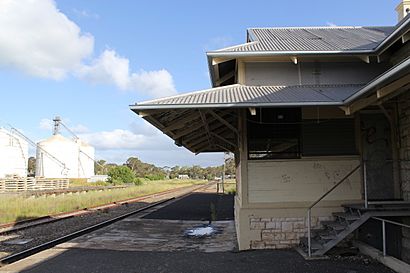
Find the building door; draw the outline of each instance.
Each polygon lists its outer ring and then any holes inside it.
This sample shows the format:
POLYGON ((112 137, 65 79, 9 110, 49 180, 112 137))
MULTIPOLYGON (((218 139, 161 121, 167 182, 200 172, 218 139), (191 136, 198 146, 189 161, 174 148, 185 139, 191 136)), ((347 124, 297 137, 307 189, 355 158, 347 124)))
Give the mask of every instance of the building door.
POLYGON ((389 123, 385 116, 381 114, 361 114, 362 146, 363 158, 366 162, 367 185, 368 199, 371 200, 394 200, 394 177, 393 172, 391 131, 389 123))

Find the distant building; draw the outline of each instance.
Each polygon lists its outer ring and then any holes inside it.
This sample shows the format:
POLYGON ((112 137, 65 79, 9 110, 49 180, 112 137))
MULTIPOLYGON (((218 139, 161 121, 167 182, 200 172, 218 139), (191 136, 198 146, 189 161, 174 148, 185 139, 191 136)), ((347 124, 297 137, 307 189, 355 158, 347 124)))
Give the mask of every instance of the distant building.
POLYGON ((107 175, 94 175, 87 179, 87 182, 93 183, 98 182, 104 182, 108 181, 109 176, 107 175))
POLYGON ((181 174, 176 177, 179 179, 189 179, 189 176, 185 174, 181 174))

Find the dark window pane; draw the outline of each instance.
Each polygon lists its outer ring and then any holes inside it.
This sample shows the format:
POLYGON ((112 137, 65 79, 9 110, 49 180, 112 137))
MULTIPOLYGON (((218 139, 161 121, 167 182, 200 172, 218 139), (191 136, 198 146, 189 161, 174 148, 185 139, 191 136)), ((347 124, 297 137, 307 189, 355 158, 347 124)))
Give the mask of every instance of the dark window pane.
POLYGON ((352 155, 357 154, 355 143, 354 119, 334 119, 332 120, 322 121, 318 123, 313 120, 304 120, 302 127, 302 152, 304 156, 345 155, 352 155))
POLYGON ((301 112, 299 108, 265 108, 261 109, 257 109, 257 113, 254 117, 248 113, 248 149, 249 159, 271 159, 292 158, 296 158, 300 157, 300 126, 301 112))

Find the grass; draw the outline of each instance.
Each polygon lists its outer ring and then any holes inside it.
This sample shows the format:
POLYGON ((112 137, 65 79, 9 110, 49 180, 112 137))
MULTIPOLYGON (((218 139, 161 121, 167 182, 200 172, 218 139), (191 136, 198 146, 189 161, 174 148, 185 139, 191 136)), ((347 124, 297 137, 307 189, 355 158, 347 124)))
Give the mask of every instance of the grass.
POLYGON ((55 196, 25 197, 22 195, 0 194, 0 224, 27 219, 50 215, 59 213, 72 211, 89 207, 101 205, 112 202, 141 196, 180 187, 203 184, 207 182, 203 180, 160 180, 156 181, 144 181, 142 185, 134 186, 130 186, 126 188, 101 191, 96 191, 84 193, 59 195, 55 196))
POLYGON ((233 194, 233 196, 236 192, 236 180, 234 179, 226 179, 224 185, 224 192, 227 194, 233 194))

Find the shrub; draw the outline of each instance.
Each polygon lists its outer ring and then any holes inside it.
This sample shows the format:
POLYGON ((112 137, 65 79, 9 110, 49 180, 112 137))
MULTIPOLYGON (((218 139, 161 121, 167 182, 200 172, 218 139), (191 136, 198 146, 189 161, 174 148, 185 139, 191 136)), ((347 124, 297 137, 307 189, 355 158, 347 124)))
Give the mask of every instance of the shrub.
POLYGON ((136 183, 136 179, 135 175, 129 167, 125 166, 116 166, 112 168, 111 168, 108 173, 109 179, 108 177, 108 182, 115 185, 127 183, 136 183))
POLYGON ((143 183, 142 179, 140 178, 135 178, 134 183, 136 185, 142 185, 143 183))
POLYGON ((152 181, 158 180, 162 180, 165 179, 165 176, 161 174, 149 174, 151 175, 146 175, 145 178, 152 181))

